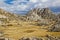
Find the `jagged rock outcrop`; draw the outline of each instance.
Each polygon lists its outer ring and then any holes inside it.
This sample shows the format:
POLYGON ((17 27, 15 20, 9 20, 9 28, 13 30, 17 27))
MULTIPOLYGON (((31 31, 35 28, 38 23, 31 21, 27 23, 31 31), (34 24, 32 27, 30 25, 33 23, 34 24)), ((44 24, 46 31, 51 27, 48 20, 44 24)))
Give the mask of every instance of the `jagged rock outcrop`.
POLYGON ((43 19, 49 19, 56 20, 57 18, 57 17, 49 8, 45 8, 39 9, 41 8, 36 8, 30 11, 29 12, 27 15, 28 20, 35 20, 35 21, 43 19))
POLYGON ((55 24, 48 28, 48 31, 55 32, 60 32, 60 21, 56 22, 55 24))

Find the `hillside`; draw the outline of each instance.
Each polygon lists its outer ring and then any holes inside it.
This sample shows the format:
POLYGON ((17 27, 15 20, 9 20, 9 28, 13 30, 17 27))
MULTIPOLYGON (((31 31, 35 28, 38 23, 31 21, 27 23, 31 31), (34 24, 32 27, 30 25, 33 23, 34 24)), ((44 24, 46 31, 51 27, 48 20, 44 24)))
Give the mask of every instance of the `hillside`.
POLYGON ((36 8, 31 10, 28 12, 29 13, 23 16, 21 14, 19 17, 19 15, 7 12, 1 9, 0 10, 0 40, 60 40, 60 25, 59 16, 53 13, 49 8, 45 8, 41 9, 40 8, 36 8), (3 25, 2 26, 2 24, 3 24, 3 25))
POLYGON ((12 22, 17 22, 22 20, 23 18, 24 17, 13 13, 8 12, 2 9, 0 9, 0 24, 4 24, 12 22))

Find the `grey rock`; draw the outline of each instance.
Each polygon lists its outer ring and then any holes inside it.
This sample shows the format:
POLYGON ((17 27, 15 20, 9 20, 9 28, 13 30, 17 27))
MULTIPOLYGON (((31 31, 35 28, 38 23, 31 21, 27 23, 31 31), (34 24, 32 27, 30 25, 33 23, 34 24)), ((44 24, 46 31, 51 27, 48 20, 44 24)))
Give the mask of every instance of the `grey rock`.
POLYGON ((57 17, 56 16, 49 8, 41 8, 43 9, 39 8, 34 8, 36 9, 32 9, 32 10, 28 12, 27 17, 29 20, 37 21, 43 19, 49 19, 56 20, 57 17))
POLYGON ((58 37, 56 37, 48 35, 46 36, 47 40, 60 40, 60 38, 58 37))
POLYGON ((49 30, 47 31, 56 32, 60 32, 60 21, 59 21, 53 25, 47 29, 49 30))
POLYGON ((18 40, 44 40, 42 38, 30 37, 24 37, 20 39, 18 40))

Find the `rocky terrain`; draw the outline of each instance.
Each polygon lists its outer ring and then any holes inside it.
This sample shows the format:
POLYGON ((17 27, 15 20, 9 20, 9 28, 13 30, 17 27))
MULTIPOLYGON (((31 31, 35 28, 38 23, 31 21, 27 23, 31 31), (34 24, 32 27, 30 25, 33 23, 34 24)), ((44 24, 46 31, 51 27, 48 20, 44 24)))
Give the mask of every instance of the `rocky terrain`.
POLYGON ((12 13, 8 12, 2 9, 0 9, 0 25, 9 24, 7 23, 16 22, 23 20, 25 18, 21 15, 22 16, 12 13))
POLYGON ((60 32, 60 21, 57 22, 50 27, 49 26, 49 31, 56 32, 60 32))
POLYGON ((45 8, 39 9, 41 8, 36 8, 28 12, 27 17, 28 15, 28 19, 32 20, 35 21, 33 20, 37 21, 43 19, 50 19, 55 20, 59 17, 53 13, 49 8, 45 8))
POLYGON ((19 15, 5 11, 1 9, 0 10, 0 40, 60 40, 60 14, 56 14, 58 15, 54 14, 54 12, 53 12, 48 8, 35 8, 31 10, 28 12, 28 14, 21 16, 23 15, 19 15))
POLYGON ((0 24, 3 23, 4 23, 8 22, 12 20, 12 21, 15 20, 16 20, 17 16, 8 12, 4 11, 5 10, 0 9, 0 24))

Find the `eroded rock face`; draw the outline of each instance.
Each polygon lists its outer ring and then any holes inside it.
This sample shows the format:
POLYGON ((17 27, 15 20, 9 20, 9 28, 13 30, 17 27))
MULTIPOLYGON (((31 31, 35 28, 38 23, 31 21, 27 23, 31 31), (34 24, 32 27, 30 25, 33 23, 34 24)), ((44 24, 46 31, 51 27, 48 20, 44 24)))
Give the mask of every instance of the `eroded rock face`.
POLYGON ((56 16, 49 8, 45 8, 39 9, 41 8, 36 8, 34 9, 28 12, 30 13, 27 14, 27 18, 30 20, 37 21, 37 20, 46 19, 53 19, 54 20, 55 18, 55 21, 57 17, 56 16))
POLYGON ((50 27, 49 26, 49 31, 54 32, 60 32, 60 21, 59 21, 56 23, 50 27))

